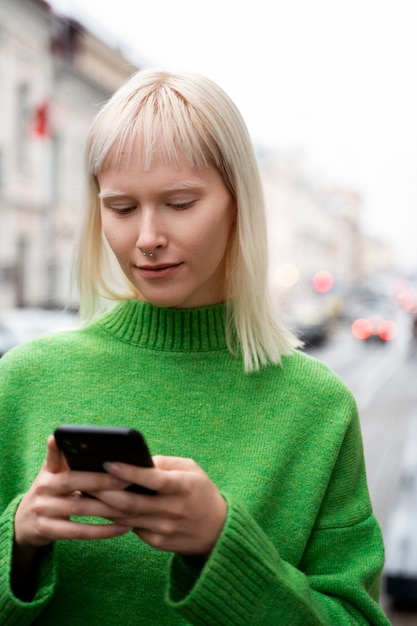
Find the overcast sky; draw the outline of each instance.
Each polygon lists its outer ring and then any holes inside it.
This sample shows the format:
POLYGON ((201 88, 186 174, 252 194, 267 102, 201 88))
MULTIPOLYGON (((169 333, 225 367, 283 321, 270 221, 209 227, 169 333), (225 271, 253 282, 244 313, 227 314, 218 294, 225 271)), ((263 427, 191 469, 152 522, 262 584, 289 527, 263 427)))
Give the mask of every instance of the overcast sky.
POLYGON ((51 5, 65 14, 73 15, 113 45, 117 45, 136 62, 173 71, 196 71, 207 75, 221 85, 234 100, 242 112, 254 141, 280 151, 301 153, 306 171, 335 186, 347 186, 360 193, 363 199, 363 224, 366 231, 392 242, 402 266, 417 267, 417 0, 209 0, 107 0, 49 0, 51 5))

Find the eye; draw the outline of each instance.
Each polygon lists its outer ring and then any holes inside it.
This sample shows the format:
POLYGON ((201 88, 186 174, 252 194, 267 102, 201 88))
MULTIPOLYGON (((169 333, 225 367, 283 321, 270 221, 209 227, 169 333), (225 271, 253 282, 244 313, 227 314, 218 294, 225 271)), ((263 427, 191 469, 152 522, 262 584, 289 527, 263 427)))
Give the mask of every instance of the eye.
POLYGON ((133 205, 129 206, 116 206, 112 205, 108 207, 112 212, 118 215, 126 215, 132 213, 136 208, 137 207, 133 205))
POLYGON ((193 205, 194 201, 189 201, 187 202, 178 202, 168 203, 167 206, 174 208, 174 209, 179 211, 188 209, 189 208, 193 205))

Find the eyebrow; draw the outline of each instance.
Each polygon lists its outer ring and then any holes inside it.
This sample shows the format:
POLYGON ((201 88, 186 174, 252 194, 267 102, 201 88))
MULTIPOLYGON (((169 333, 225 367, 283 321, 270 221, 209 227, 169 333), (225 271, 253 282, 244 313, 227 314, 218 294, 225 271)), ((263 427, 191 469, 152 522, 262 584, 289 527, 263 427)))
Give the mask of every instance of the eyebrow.
POLYGON ((196 181, 183 181, 170 185, 161 190, 163 194, 165 192, 177 191, 188 190, 201 189, 205 185, 201 183, 197 183, 196 181))
POLYGON ((114 190, 102 190, 98 195, 99 199, 118 197, 126 197, 130 194, 128 194, 126 192, 114 190))
MULTIPOLYGON (((201 183, 194 181, 181 181, 172 185, 168 185, 160 190, 161 194, 179 191, 197 190, 202 189, 205 185, 201 183)), ((132 195, 124 191, 118 190, 106 189, 101 191, 97 196, 101 199, 105 199, 121 197, 129 197, 132 195)))

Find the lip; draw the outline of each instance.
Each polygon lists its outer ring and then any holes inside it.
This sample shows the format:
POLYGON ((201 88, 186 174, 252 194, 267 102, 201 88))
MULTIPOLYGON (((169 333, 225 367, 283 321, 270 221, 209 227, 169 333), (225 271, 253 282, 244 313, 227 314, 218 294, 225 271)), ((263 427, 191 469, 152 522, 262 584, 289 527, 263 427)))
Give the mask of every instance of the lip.
POLYGON ((135 266, 136 269, 143 278, 150 279, 160 279, 169 277, 173 275, 183 264, 182 262, 174 264, 163 264, 147 265, 135 266))

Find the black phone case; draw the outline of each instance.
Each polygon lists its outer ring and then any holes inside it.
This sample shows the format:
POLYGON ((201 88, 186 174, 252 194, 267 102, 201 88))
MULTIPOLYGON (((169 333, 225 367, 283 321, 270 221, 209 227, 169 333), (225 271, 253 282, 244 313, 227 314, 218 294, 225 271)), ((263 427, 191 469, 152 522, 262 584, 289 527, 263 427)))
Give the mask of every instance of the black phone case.
MULTIPOLYGON (((143 435, 136 429, 80 425, 61 425, 55 429, 54 434, 57 444, 64 454, 71 469, 81 471, 104 472, 103 463, 108 462, 118 462, 144 467, 152 467, 153 463, 150 453, 143 435)), ((156 492, 135 484, 127 487, 128 491, 150 495, 156 492)))

